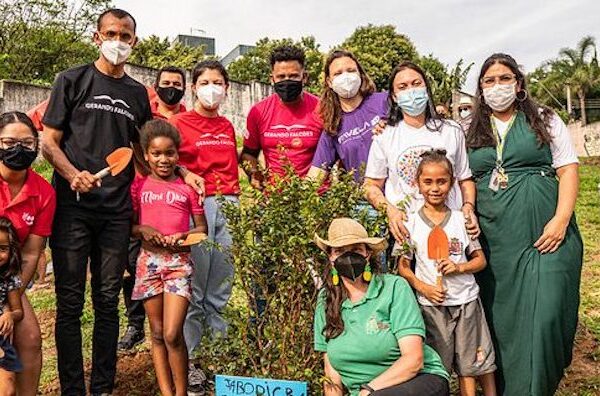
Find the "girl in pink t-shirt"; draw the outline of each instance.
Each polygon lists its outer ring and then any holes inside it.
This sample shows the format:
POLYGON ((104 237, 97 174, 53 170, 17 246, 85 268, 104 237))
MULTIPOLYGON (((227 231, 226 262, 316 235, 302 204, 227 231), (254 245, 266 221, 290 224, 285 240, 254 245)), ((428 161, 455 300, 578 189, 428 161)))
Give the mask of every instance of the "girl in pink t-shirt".
POLYGON ((183 326, 191 294, 191 283, 192 265, 189 250, 178 245, 189 233, 208 232, 203 210, 198 202, 199 196, 175 174, 180 138, 175 127, 163 120, 154 120, 146 123, 142 129, 141 144, 151 172, 149 176, 136 178, 131 187, 134 215, 133 235, 142 240, 142 247, 137 262, 133 300, 142 300, 149 319, 152 335, 152 354, 158 382, 162 394, 172 394, 173 384, 178 395, 186 393, 187 381, 188 357, 183 335, 183 326), (189 218, 194 220, 194 228, 190 230, 189 218))

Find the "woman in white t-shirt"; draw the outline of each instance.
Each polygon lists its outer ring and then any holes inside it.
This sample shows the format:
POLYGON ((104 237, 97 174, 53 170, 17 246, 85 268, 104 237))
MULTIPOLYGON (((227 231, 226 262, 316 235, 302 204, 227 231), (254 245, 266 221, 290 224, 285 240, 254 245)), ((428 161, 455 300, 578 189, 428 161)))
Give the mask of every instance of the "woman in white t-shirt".
POLYGON ((470 235, 477 236, 479 231, 474 212, 475 194, 475 186, 471 178, 463 131, 455 121, 441 119, 435 110, 429 85, 422 69, 412 62, 404 62, 394 68, 390 78, 388 102, 390 110, 387 125, 380 135, 375 136, 369 152, 364 184, 366 196, 371 205, 377 209, 384 206, 388 217, 390 231, 396 240, 402 241, 409 235, 404 223, 408 214, 415 213, 423 204, 423 199, 418 190, 415 177, 422 153, 435 149, 444 149, 454 168, 455 182, 451 190, 446 203, 450 209, 463 211, 470 235))

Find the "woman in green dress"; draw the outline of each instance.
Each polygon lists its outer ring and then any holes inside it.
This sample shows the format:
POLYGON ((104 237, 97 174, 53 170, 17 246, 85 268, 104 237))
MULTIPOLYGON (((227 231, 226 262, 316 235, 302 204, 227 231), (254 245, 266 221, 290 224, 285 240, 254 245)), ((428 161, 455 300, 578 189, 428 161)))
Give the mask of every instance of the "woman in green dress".
POLYGON ((514 396, 554 394, 566 368, 571 362, 573 341, 576 329, 582 259, 582 241, 573 215, 578 189, 578 160, 565 125, 555 113, 538 105, 529 98, 523 74, 512 57, 504 54, 494 54, 485 61, 480 72, 477 95, 479 99, 467 138, 470 165, 477 184, 477 210, 483 236, 482 241, 489 265, 478 277, 482 299, 495 343, 498 369, 497 377, 499 394, 514 396))

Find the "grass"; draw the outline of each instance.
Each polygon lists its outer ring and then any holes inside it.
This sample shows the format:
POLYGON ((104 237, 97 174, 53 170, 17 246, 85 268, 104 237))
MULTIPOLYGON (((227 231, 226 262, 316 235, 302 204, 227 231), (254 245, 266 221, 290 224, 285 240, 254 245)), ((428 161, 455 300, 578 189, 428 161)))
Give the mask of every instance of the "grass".
MULTIPOLYGON (((596 346, 600 337, 600 189, 600 158, 584 159, 580 168, 581 188, 576 210, 578 222, 584 242, 584 261, 581 288, 580 322, 582 329, 578 334, 578 339, 584 339, 596 346)), ((54 339, 54 312, 55 306, 54 289, 41 289, 29 295, 42 327, 44 358, 44 366, 40 385, 52 394, 58 393, 58 389, 48 389, 48 385, 55 384, 57 375, 54 339)), ((575 384, 559 391, 558 396, 588 396, 600 394, 600 377, 579 367, 575 361, 573 367, 566 375, 576 377, 575 384)), ((84 356, 87 362, 90 358, 93 317, 93 311, 91 306, 89 284, 86 293, 86 302, 82 318, 82 336, 84 356)), ((593 346, 591 352, 580 358, 592 365, 600 365, 600 350, 593 346)), ((48 179, 52 169, 43 161, 36 164, 36 169, 48 179)), ((122 331, 125 324, 123 306, 121 304, 121 323, 122 331)))

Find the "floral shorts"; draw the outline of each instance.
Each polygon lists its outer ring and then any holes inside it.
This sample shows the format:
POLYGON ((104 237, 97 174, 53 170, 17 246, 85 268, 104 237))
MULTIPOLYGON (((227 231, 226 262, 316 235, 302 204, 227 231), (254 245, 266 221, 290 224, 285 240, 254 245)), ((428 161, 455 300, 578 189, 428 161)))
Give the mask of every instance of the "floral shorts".
POLYGON ((189 300, 191 299, 191 286, 192 264, 190 253, 157 253, 141 249, 137 261, 136 268, 135 283, 132 295, 132 300, 143 300, 164 293, 172 293, 183 297, 189 300))

